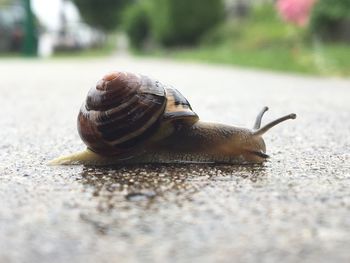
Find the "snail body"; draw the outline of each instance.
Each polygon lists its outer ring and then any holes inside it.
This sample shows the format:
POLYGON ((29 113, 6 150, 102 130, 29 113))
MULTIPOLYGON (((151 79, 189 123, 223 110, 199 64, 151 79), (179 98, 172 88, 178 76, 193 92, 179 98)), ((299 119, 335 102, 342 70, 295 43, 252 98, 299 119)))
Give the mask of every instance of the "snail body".
POLYGON ((264 107, 257 117, 252 130, 223 124, 204 122, 200 120, 185 97, 177 90, 145 76, 123 72, 114 72, 107 75, 97 83, 96 87, 90 89, 86 100, 80 110, 78 117, 78 133, 87 146, 85 151, 53 160, 50 164, 67 164, 106 165, 136 163, 237 163, 262 163, 267 159, 266 148, 262 135, 272 127, 283 121, 296 118, 296 114, 289 114, 261 127, 261 119, 268 108, 264 107))

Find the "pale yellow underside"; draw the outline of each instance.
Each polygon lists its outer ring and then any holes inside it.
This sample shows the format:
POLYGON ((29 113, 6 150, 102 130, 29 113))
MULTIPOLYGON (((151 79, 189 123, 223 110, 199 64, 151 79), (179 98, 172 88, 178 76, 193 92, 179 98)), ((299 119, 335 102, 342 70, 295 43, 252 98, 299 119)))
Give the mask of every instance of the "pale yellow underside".
POLYGON ((65 156, 60 157, 52 160, 47 164, 52 165, 107 165, 112 164, 116 162, 115 158, 109 157, 104 157, 95 153, 90 150, 86 149, 84 151, 65 156))

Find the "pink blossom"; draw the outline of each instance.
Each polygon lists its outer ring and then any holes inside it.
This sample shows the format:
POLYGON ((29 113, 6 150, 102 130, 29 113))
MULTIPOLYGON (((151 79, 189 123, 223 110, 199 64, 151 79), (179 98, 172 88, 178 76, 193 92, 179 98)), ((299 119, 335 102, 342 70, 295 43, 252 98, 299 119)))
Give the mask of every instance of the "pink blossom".
POLYGON ((282 18, 286 21, 297 25, 301 27, 306 26, 309 20, 310 15, 312 8, 317 0, 278 0, 277 3, 277 8, 282 18))

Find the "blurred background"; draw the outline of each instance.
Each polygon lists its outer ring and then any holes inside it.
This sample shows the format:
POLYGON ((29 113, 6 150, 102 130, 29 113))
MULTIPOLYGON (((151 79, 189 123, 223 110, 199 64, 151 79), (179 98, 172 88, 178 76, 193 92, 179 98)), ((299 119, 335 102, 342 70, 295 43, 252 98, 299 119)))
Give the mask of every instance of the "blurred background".
POLYGON ((108 56, 116 54, 132 54, 221 63, 274 70, 323 75, 350 76, 350 0, 134 0, 0 0, 0 59, 6 57, 41 57, 108 56))

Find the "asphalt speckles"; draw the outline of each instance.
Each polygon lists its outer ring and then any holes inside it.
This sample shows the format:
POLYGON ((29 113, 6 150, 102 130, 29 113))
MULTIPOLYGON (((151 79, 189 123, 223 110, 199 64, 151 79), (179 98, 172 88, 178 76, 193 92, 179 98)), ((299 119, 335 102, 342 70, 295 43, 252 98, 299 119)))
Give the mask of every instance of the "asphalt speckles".
POLYGON ((162 61, 112 59, 84 61, 29 61, 5 60, 0 62, 0 72, 8 72, 1 77, 0 117, 0 262, 195 262, 349 262, 350 230, 350 132, 350 84, 348 80, 309 78, 187 64, 180 64, 162 61), (262 106, 268 105, 270 109, 264 118, 263 123, 294 111, 298 118, 276 127, 264 136, 270 160, 262 165, 148 165, 104 168, 75 166, 56 167, 46 165, 50 159, 84 148, 75 129, 77 112, 90 86, 105 73, 116 69, 128 70, 153 76, 180 89, 202 119, 236 124, 242 126, 252 126, 256 115, 262 106))

